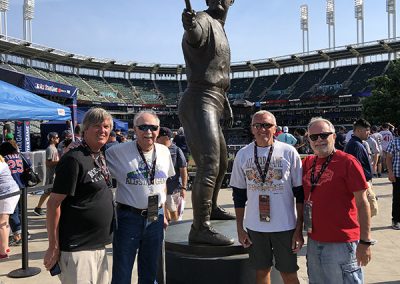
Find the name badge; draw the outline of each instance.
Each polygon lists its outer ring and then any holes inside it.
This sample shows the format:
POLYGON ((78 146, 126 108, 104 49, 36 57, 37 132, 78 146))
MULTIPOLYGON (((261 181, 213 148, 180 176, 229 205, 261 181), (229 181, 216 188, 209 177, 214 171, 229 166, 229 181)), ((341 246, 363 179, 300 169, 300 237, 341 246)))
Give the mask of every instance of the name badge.
POLYGON ((148 196, 148 202, 147 217, 147 221, 151 223, 152 222, 154 222, 158 220, 158 195, 152 195, 148 196))
POLYGON ((312 233, 312 208, 313 204, 311 200, 307 200, 304 204, 304 230, 308 233, 312 233))
POLYGON ((270 197, 267 195, 259 195, 259 209, 260 221, 263 222, 270 222, 271 218, 270 213, 270 197))

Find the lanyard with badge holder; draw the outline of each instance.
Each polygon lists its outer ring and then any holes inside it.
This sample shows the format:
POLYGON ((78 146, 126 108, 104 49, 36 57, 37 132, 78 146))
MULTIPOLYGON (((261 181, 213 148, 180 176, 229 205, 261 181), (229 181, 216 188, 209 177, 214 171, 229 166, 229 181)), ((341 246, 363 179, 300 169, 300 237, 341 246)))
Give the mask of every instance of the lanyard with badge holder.
MULTIPOLYGON (((270 196, 265 194, 260 194, 259 197, 259 213, 260 221, 263 222, 270 222, 271 218, 270 201, 270 196)), ((254 162, 257 168, 257 170, 261 178, 263 183, 265 183, 266 177, 268 172, 271 159, 274 148, 274 145, 272 144, 265 164, 264 171, 262 169, 260 164, 258 160, 257 149, 257 145, 255 141, 254 144, 254 162)))
POLYGON ((310 179, 311 187, 309 196, 304 205, 304 228, 307 233, 312 233, 312 212, 313 202, 311 199, 312 192, 314 191, 321 177, 331 161, 334 155, 335 151, 334 149, 333 151, 328 157, 322 165, 320 170, 317 176, 315 177, 316 164, 318 159, 317 155, 313 161, 313 163, 311 169, 310 179))
POLYGON ((104 156, 100 150, 98 153, 92 151, 88 145, 85 140, 82 140, 81 144, 90 154, 97 168, 100 169, 100 172, 104 179, 108 187, 108 188, 112 188, 111 176, 109 170, 106 165, 106 161, 104 156))
POLYGON ((158 220, 158 198, 159 196, 153 192, 153 188, 155 177, 156 165, 157 157, 156 152, 156 148, 154 145, 154 154, 155 158, 152 162, 151 169, 149 166, 142 150, 138 143, 137 145, 136 143, 139 154, 141 157, 145 165, 146 172, 145 177, 149 186, 150 194, 148 197, 148 199, 147 218, 148 222, 154 222, 158 220))

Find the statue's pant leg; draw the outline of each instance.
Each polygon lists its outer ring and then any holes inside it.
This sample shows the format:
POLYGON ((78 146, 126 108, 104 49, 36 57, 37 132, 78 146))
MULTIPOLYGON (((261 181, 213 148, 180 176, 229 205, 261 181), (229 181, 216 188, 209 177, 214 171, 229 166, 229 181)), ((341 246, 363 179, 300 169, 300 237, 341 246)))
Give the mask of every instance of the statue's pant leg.
POLYGON ((192 202, 194 219, 193 224, 195 228, 206 226, 207 228, 210 217, 212 203, 214 199, 214 193, 215 189, 221 185, 225 172, 222 175, 221 171, 226 171, 226 166, 227 162, 223 161, 223 166, 221 169, 221 151, 226 159, 226 146, 219 123, 223 108, 223 99, 221 102, 222 95, 211 91, 200 92, 187 89, 181 100, 179 107, 179 116, 185 132, 186 140, 196 165, 196 176, 192 188, 192 202))

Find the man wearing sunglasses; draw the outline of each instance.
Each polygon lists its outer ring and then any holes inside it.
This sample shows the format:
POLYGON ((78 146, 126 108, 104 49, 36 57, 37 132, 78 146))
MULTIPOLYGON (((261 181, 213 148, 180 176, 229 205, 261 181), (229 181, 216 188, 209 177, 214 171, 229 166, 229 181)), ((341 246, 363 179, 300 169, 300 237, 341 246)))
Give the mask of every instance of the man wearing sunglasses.
POLYGON ((366 194, 368 188, 362 167, 355 157, 339 150, 335 150, 334 145, 336 136, 334 127, 330 121, 319 117, 311 120, 308 127, 310 145, 315 155, 306 157, 303 161, 303 183, 305 196, 304 211, 304 219, 305 229, 308 233, 307 250, 307 268, 310 283, 363 283, 363 273, 361 267, 367 265, 371 259, 370 245, 374 243, 371 239, 370 226, 370 209, 366 194))
POLYGON ((188 0, 186 9, 182 12, 182 22, 185 31, 182 42, 182 47, 186 64, 186 70, 188 85, 179 103, 179 118, 185 130, 186 140, 197 168, 195 181, 192 186, 193 222, 189 235, 189 243, 201 243, 213 245, 232 245, 234 240, 215 231, 210 225, 210 219, 234 219, 234 216, 229 214, 217 205, 218 194, 228 166, 226 145, 220 124, 220 119, 225 119, 225 125, 232 126, 233 116, 226 94, 230 85, 230 50, 224 27, 229 7, 233 4, 234 0, 206 0, 207 10, 197 13, 192 10, 188 0))
POLYGON ((249 247, 249 255, 250 263, 256 271, 257 283, 270 283, 270 274, 274 256, 275 259, 275 267, 279 271, 285 283, 299 283, 297 276, 297 254, 300 250, 304 242, 302 234, 303 206, 304 195, 301 178, 302 177, 301 160, 295 148, 285 143, 278 141, 274 141, 274 134, 276 130, 276 119, 272 113, 263 110, 253 114, 251 128, 255 141, 241 149, 236 155, 232 171, 230 184, 233 189, 233 194, 236 216, 238 240, 245 248, 249 247), (297 215, 296 219, 295 208, 297 215))
POLYGON ((154 283, 158 266, 158 259, 163 238, 163 227, 167 225, 164 213, 164 204, 166 200, 166 183, 168 178, 175 175, 174 167, 169 150, 166 146, 155 143, 160 130, 160 122, 156 114, 152 111, 142 111, 134 116, 134 129, 137 139, 131 142, 121 143, 106 150, 106 155, 108 166, 113 177, 117 182, 116 199, 117 215, 113 241, 113 261, 112 284, 130 284, 134 262, 138 252, 138 283, 154 283))

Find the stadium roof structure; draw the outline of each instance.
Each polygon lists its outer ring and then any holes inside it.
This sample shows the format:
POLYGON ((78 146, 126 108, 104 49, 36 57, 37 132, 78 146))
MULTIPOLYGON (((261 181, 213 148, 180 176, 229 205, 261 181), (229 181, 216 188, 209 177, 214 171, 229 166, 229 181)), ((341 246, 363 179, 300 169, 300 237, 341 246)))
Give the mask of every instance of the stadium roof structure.
MULTIPOLYGON (((120 62, 113 59, 101 59, 88 56, 79 55, 32 43, 19 39, 7 37, 0 35, 0 54, 6 54, 43 62, 68 66, 75 68, 84 68, 114 72, 128 72, 165 75, 167 74, 174 75, 185 74, 185 66, 181 64, 172 64, 168 65, 160 64, 149 64, 133 62, 120 62)), ((307 53, 301 53, 279 57, 241 62, 235 62, 231 64, 231 72, 250 72, 312 64, 317 63, 363 57, 396 52, 400 51, 400 38, 374 41, 361 44, 343 46, 332 49, 328 49, 318 50, 307 53)))

